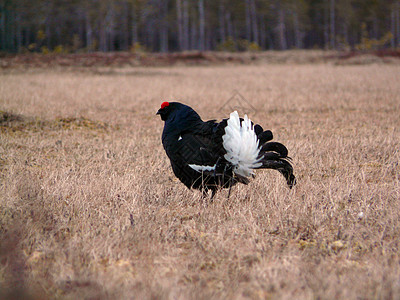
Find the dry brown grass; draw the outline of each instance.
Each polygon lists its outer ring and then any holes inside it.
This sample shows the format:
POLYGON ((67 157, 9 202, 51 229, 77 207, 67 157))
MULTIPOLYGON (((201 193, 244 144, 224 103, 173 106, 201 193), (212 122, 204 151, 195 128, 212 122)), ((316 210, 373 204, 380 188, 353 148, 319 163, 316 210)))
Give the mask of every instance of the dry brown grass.
POLYGON ((276 65, 261 64, 250 66, 227 66, 151 68, 124 68, 90 72, 34 69, 0 72, 0 181, 0 297, 90 299, 400 299, 400 265, 399 250, 400 214, 399 154, 400 144, 400 69, 398 65, 336 66, 330 64, 276 65), (203 204, 199 192, 188 190, 174 178, 160 140, 163 123, 154 114, 163 100, 178 100, 193 106, 205 119, 225 117, 217 111, 230 96, 237 90, 259 111, 251 119, 274 131, 275 139, 287 145, 294 162, 298 185, 292 190, 288 190, 283 179, 276 171, 261 171, 249 186, 236 186, 229 201, 225 191, 219 193, 212 204, 203 204))

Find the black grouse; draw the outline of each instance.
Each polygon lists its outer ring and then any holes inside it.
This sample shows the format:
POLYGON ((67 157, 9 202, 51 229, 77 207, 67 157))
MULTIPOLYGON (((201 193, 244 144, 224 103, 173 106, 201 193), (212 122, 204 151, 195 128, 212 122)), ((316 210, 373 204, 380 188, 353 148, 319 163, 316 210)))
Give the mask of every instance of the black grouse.
POLYGON ((162 142, 167 155, 170 159, 173 171, 179 180, 189 188, 199 189, 206 195, 210 189, 213 197, 218 188, 230 188, 238 182, 248 185, 250 177, 254 176, 254 169, 274 169, 279 171, 285 178, 290 189, 296 182, 287 149, 283 144, 276 142, 270 142, 273 138, 272 132, 268 130, 264 131, 259 124, 254 125, 245 114, 244 119, 239 118, 237 111, 230 114, 229 119, 225 119, 218 123, 214 120, 204 122, 196 112, 189 106, 176 102, 163 102, 157 112, 165 122, 162 137, 162 142))

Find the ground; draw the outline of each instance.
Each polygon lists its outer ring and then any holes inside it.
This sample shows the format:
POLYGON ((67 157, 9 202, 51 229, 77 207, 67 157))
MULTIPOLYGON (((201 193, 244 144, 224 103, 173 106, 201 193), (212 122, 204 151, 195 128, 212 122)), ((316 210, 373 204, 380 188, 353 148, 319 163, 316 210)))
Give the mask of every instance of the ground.
POLYGON ((350 64, 327 61, 228 63, 197 65, 180 64, 160 67, 131 66, 47 67, 33 66, 1 69, 0 77, 0 298, 55 299, 400 299, 400 259, 399 254, 400 200, 400 64, 374 60, 350 64), (282 176, 274 170, 258 171, 255 179, 247 186, 235 186, 229 199, 226 191, 219 192, 212 203, 203 200, 199 192, 189 190, 175 179, 161 143, 163 123, 155 113, 163 101, 180 101, 193 107, 205 119, 220 119, 228 116, 224 103, 232 97, 243 102, 241 115, 251 106, 250 119, 273 131, 275 139, 288 147, 298 181, 296 188, 288 189, 282 176))

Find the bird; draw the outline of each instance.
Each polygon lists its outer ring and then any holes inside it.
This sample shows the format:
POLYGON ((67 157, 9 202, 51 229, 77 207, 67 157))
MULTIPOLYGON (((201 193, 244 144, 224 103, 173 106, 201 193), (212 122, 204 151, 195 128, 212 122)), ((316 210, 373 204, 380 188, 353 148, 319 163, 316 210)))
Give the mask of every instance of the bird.
POLYGON ((246 115, 241 119, 237 111, 232 112, 228 117, 219 122, 215 120, 203 121, 197 112, 189 106, 179 102, 163 102, 157 112, 164 124, 162 135, 162 141, 163 147, 170 161, 174 175, 187 187, 200 190, 206 198, 211 190, 211 201, 219 189, 229 188, 228 199, 231 192, 231 188, 238 183, 247 185, 255 175, 255 169, 274 169, 280 172, 286 180, 288 187, 292 188, 296 183, 296 178, 294 174, 291 159, 288 155, 288 149, 281 143, 272 141, 273 135, 270 130, 264 130, 260 124, 254 124, 246 115))

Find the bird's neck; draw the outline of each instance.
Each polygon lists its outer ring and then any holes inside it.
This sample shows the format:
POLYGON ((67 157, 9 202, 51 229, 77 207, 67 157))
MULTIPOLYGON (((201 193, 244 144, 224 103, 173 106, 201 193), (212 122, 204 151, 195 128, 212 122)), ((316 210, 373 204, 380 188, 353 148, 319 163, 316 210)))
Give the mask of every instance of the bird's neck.
POLYGON ((203 123, 199 115, 193 111, 190 111, 182 113, 173 115, 165 121, 165 123, 162 137, 163 141, 168 137, 174 140, 178 138, 183 132, 189 132, 203 123))

